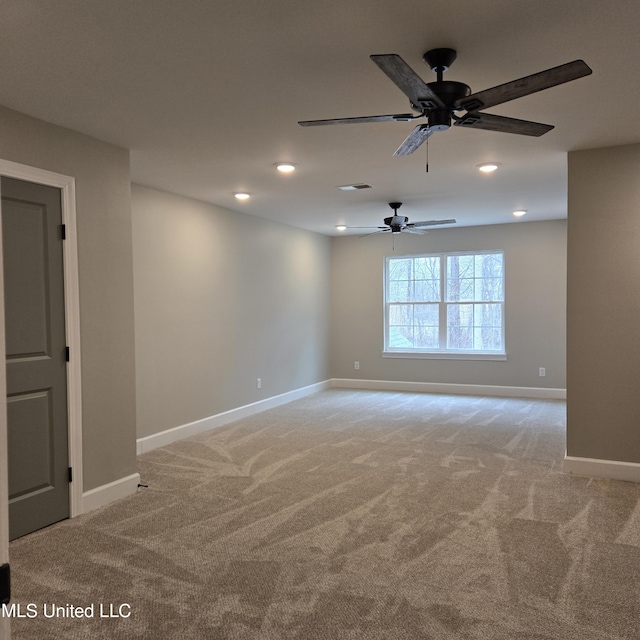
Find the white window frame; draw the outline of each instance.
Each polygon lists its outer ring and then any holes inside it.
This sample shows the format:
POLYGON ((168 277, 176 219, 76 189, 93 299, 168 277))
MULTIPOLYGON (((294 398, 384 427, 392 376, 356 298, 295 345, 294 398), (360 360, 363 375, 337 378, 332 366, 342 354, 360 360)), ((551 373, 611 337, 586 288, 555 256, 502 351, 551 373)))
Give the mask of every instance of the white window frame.
MULTIPOLYGON (((448 252, 394 256, 385 256, 383 267, 384 273, 383 308, 383 330, 384 342, 382 355, 386 358, 415 358, 465 360, 507 360, 505 337, 505 308, 506 304, 505 293, 506 286, 505 259, 505 254, 503 250, 477 250, 472 251, 448 252), (502 282, 502 300, 490 301, 481 301, 501 304, 501 310, 502 350, 481 351, 477 350, 459 350, 446 348, 447 320, 447 306, 454 303, 448 302, 446 298, 447 276, 446 278, 447 257, 469 255, 483 255, 486 254, 502 254, 503 271, 502 282), (440 344, 445 346, 438 349, 409 349, 405 347, 389 348, 389 310, 392 303, 387 301, 389 288, 389 264, 391 260, 401 259, 424 258, 436 257, 440 259, 440 300, 434 304, 439 304, 439 326, 440 344)), ((464 304, 472 304, 479 301, 465 301, 464 304)))

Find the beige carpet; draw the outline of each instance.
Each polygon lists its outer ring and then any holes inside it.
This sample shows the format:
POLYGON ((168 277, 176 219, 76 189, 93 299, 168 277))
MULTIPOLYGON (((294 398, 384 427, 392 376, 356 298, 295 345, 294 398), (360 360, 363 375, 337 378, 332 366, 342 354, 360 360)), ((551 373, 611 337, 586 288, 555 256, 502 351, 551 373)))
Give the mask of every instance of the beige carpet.
POLYGON ((571 477, 561 473, 565 437, 565 406, 563 402, 381 392, 330 390, 143 455, 138 467, 149 488, 113 505, 15 541, 10 548, 15 603, 34 604, 38 617, 12 620, 14 639, 201 639, 472 640, 638 640, 640 634, 640 484, 571 477), (94 618, 45 618, 42 610, 53 605, 93 606, 94 618), (100 604, 104 613, 131 613, 129 618, 99 618, 100 604))

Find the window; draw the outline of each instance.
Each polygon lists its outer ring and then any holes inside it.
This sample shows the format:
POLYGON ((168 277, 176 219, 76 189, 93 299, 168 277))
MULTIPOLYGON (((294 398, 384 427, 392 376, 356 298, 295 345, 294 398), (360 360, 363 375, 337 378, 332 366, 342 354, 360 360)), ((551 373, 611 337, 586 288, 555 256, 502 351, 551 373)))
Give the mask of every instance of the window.
POLYGON ((452 357, 504 358, 504 254, 500 251, 392 257, 387 257, 385 263, 385 355, 452 357))

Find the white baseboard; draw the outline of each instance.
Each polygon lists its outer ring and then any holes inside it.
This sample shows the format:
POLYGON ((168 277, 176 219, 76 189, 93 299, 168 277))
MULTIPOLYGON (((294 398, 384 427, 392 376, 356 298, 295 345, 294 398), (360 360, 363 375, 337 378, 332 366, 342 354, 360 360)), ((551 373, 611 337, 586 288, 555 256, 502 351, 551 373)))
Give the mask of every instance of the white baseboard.
POLYGON ((227 424, 293 401, 329 388, 331 385, 329 381, 325 381, 314 384, 249 404, 218 414, 176 427, 148 436, 137 439, 137 454, 145 453, 156 448, 165 446, 174 442, 227 424))
POLYGON ((106 505, 114 501, 128 496, 133 494, 137 491, 140 478, 139 473, 135 473, 128 476, 96 488, 83 493, 82 499, 83 509, 83 514, 106 505))
POLYGON ((640 463, 636 463, 598 459, 575 457, 566 455, 564 460, 563 471, 566 473, 580 476, 605 478, 640 483, 640 463))
POLYGON ((541 388, 487 385, 460 384, 374 380, 348 379, 340 379, 334 378, 329 381, 332 387, 339 388, 419 392, 466 395, 477 395, 501 397, 515 397, 541 399, 566 399, 566 389, 541 388))
POLYGON ((482 395, 502 397, 522 397, 548 399, 566 399, 566 389, 551 389, 482 385, 449 384, 435 383, 348 379, 333 379, 328 380, 278 395, 154 434, 137 439, 137 455, 171 444, 176 441, 223 426, 229 423, 293 401, 329 388, 343 388, 373 390, 384 390, 440 393, 466 395, 482 395))

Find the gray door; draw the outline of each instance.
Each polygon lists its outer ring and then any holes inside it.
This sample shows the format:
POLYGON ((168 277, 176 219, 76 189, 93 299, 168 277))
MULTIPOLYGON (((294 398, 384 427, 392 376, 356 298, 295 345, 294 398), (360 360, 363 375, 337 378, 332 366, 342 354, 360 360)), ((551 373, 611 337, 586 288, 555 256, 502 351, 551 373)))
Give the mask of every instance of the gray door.
POLYGON ((68 429, 67 424, 66 361, 61 212, 61 191, 55 188, 3 177, 1 182, 5 301, 8 441, 9 485, 9 517, 10 539, 16 538, 69 517, 68 429))

